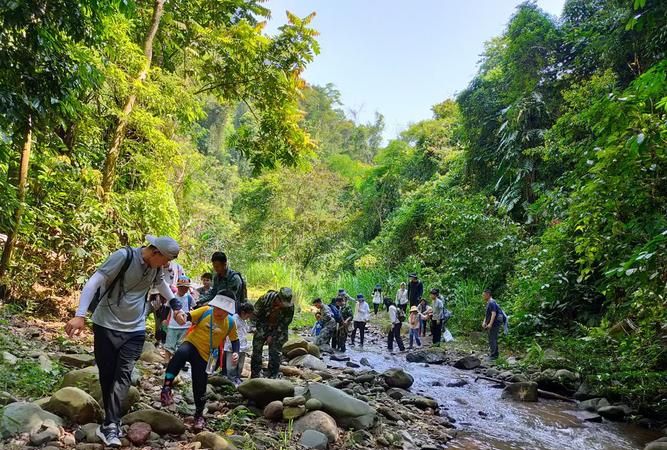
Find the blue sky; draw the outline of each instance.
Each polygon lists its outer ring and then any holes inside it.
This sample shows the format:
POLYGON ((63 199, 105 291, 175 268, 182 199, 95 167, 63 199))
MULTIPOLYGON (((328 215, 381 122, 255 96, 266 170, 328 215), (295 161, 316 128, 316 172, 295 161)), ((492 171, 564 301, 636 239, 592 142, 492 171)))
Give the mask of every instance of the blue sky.
MULTIPOLYGON (((312 24, 319 32, 321 52, 304 73, 305 79, 312 84, 324 85, 331 82, 341 91, 345 112, 356 111, 361 121, 372 120, 376 110, 385 116, 385 138, 393 138, 410 123, 431 117, 430 107, 464 89, 475 73, 484 42, 502 33, 520 0, 474 0, 469 2, 453 0, 270 0, 264 5, 273 11, 266 31, 272 33, 287 20, 284 11, 288 10, 302 17, 314 11, 318 13, 312 24)), ((537 4, 549 14, 560 15, 565 0, 538 0, 537 4)))

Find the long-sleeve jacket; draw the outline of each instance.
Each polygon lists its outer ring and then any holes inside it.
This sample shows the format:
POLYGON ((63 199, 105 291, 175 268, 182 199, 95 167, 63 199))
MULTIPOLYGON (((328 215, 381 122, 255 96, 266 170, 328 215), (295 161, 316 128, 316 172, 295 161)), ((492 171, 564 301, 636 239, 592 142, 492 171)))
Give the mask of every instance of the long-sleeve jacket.
POLYGON ((214 298, 220 291, 228 290, 234 293, 235 297, 235 300, 239 301, 240 291, 242 283, 240 274, 228 268, 224 276, 221 276, 216 273, 213 277, 212 286, 208 293, 200 296, 198 303, 203 304, 208 302, 214 298))
POLYGON ((367 322, 370 318, 370 307, 366 301, 362 301, 356 303, 353 319, 356 322, 367 322))
POLYGON ((414 282, 410 281, 408 284, 408 298, 411 305, 415 305, 418 304, 420 298, 422 297, 424 288, 421 281, 414 282))
POLYGON ((288 307, 274 308, 273 304, 279 293, 275 291, 269 291, 255 303, 255 324, 258 333, 265 335, 272 335, 287 334, 289 325, 293 319, 295 310, 294 305, 288 307))

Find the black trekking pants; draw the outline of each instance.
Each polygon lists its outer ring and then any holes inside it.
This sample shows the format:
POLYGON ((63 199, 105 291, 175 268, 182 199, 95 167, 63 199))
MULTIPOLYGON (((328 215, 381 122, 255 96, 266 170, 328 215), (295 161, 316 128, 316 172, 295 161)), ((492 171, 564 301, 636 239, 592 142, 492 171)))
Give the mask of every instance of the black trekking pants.
POLYGON ((206 389, 208 380, 208 376, 206 372, 207 361, 202 358, 195 346, 191 343, 186 341, 182 343, 170 361, 167 367, 165 377, 167 381, 172 381, 181 371, 188 361, 191 366, 193 393, 196 408, 195 415, 197 417, 202 415, 206 404, 206 389))
POLYGON ((131 382, 131 376, 136 362, 141 355, 145 339, 145 331, 127 333, 113 330, 94 324, 93 328, 94 336, 94 349, 95 361, 99 371, 99 378, 105 415, 104 424, 108 425, 112 423, 119 424, 122 414, 122 405, 127 397, 131 382))
POLYGON ((393 324, 388 334, 388 350, 391 351, 393 350, 393 344, 394 340, 395 340, 400 350, 404 352, 405 348, 400 333, 402 323, 398 322, 393 324))
POLYGON ((352 331, 351 340, 352 345, 354 345, 356 335, 358 329, 359 331, 360 341, 360 345, 362 346, 364 345, 364 341, 365 329, 366 322, 358 321, 354 321, 353 323, 354 327, 352 331))

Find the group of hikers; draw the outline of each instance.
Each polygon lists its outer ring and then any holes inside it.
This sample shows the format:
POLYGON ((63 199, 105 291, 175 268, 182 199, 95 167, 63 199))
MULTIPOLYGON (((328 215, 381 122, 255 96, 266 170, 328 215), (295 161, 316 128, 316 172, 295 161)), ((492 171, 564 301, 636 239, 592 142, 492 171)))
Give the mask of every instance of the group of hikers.
MULTIPOLYGON (((181 371, 190 369, 195 403, 194 430, 205 428, 204 414, 208 376, 219 370, 235 383, 239 384, 247 353, 251 353, 250 378, 262 377, 263 347, 268 346, 268 369, 264 376, 279 378, 281 351, 288 338, 288 329, 295 312, 292 290, 288 287, 268 291, 253 304, 248 302, 246 284, 241 274, 231 269, 224 253, 216 252, 210 257, 214 272, 201 275, 202 286, 195 289, 181 266, 174 261, 180 253, 180 246, 173 238, 148 235, 144 246, 123 248, 111 254, 84 285, 74 317, 65 324, 65 331, 70 337, 78 336, 84 328, 88 312, 92 313, 95 360, 98 370, 106 419, 95 432, 107 447, 121 446, 121 409, 130 389, 132 372, 145 347, 147 315, 152 314, 155 320, 155 340, 166 351, 167 363, 160 398, 163 407, 173 404, 172 384, 181 371), (247 337, 250 332, 254 333, 251 345, 247 337)), ((423 284, 413 272, 408 283, 402 283, 394 299, 383 297, 379 284, 373 292, 374 311, 377 316, 380 305, 384 305, 392 322, 387 341, 391 352, 394 340, 402 352, 404 348, 400 332, 409 305, 410 348, 420 345, 429 323, 434 345, 440 345, 443 327, 451 315, 445 306, 445 301, 436 288, 430 291, 431 305, 423 297, 423 284)), ((351 322, 351 346, 355 345, 357 333, 362 348, 367 323, 372 315, 363 293, 353 299, 341 288, 329 306, 318 298, 312 301, 317 310, 317 322, 313 330, 316 344, 331 351, 345 351, 351 322)), ((507 318, 488 293, 487 315, 482 324, 492 338, 490 357, 497 357, 498 324, 507 318)))
MULTIPOLYGON (((410 273, 408 283, 402 282, 394 298, 384 296, 381 284, 376 285, 372 294, 373 311, 376 317, 382 305, 388 313, 390 324, 387 337, 387 349, 392 352, 395 341, 400 351, 406 351, 401 334, 402 325, 407 319, 409 331, 409 349, 413 349, 415 345, 420 348, 422 343, 420 338, 426 336, 427 329, 430 329, 433 346, 440 346, 443 338, 443 329, 452 314, 446 307, 446 301, 437 288, 430 289, 430 304, 423 296, 424 288, 416 273, 410 273)), ((351 325, 351 345, 355 346, 357 331, 359 335, 359 345, 363 348, 366 325, 371 320, 371 311, 364 295, 360 293, 353 300, 344 289, 339 289, 337 294, 327 306, 319 297, 311 302, 317 309, 315 325, 312 330, 317 345, 324 349, 330 348, 336 351, 345 351, 346 343, 351 325)), ((446 330, 447 340, 451 340, 451 333, 446 330)))

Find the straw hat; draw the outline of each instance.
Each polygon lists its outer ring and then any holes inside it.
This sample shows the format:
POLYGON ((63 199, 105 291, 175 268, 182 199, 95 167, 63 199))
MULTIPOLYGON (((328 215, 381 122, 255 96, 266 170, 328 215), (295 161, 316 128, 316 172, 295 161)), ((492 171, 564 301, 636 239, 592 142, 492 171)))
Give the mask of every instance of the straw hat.
POLYGON ((418 312, 418 310, 417 306, 413 306, 410 308, 410 312, 418 312))

